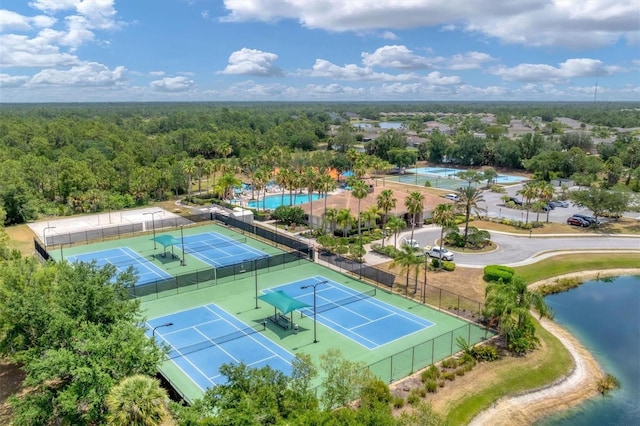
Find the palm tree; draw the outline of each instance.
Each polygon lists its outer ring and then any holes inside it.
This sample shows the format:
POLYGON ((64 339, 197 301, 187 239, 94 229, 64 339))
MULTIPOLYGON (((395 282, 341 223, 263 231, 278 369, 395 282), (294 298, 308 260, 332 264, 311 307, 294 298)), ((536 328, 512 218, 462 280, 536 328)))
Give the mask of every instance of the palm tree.
POLYGON ((217 185, 218 191, 220 195, 222 200, 229 200, 233 199, 233 192, 234 188, 242 184, 241 180, 231 173, 225 173, 219 180, 217 185))
POLYGON ((203 165, 202 168, 202 172, 205 177, 206 175, 206 180, 207 184, 205 188, 206 192, 208 193, 211 185, 210 184, 209 179, 214 172, 215 174, 215 162, 212 160, 206 160, 203 165))
POLYGON ((531 200, 537 197, 538 192, 538 188, 536 186, 534 182, 529 182, 523 186, 523 188, 518 191, 517 190, 517 194, 522 195, 524 203, 526 207, 527 211, 525 224, 528 224, 529 215, 531 206, 531 200))
POLYGON ((341 228, 343 232, 343 236, 346 237, 349 227, 355 224, 355 220, 351 214, 350 209, 345 208, 338 211, 335 218, 336 222, 341 228))
MULTIPOLYGON (((433 213, 433 222, 441 227, 440 241, 439 245, 444 247, 444 233, 445 229, 455 226, 456 223, 455 218, 455 213, 454 206, 450 204, 441 204, 436 207, 433 213)), ((442 256, 440 251, 440 259, 439 266, 442 267, 442 256)))
POLYGON ((412 215, 412 221, 411 238, 413 241, 415 227, 417 220, 417 215, 422 212, 424 208, 423 205, 424 200, 424 196, 421 192, 414 191, 406 198, 404 204, 407 209, 408 213, 412 215))
POLYGON ((157 379, 142 375, 134 375, 123 379, 120 383, 111 388, 106 398, 106 404, 108 408, 107 420, 109 425, 120 426, 138 425, 143 426, 155 426, 160 425, 169 418, 167 406, 169 399, 167 393, 160 385, 157 379))
POLYGON ((361 200, 367 197, 369 193, 369 189, 366 183, 359 179, 352 179, 350 183, 351 188, 351 192, 354 197, 358 199, 358 208, 357 212, 358 224, 358 236, 360 242, 361 240, 361 214, 360 216, 361 208, 361 200))
POLYGON ((223 142, 216 146, 216 151, 218 155, 222 158, 226 158, 233 152, 233 148, 230 144, 226 142, 223 142))
POLYGON ((190 158, 188 158, 182 161, 181 166, 182 171, 186 177, 187 185, 187 195, 190 196, 191 190, 191 184, 193 175, 196 173, 197 169, 194 160, 190 158))
POLYGON ((469 223, 470 219, 471 212, 473 211, 478 215, 482 210, 477 204, 484 201, 481 191, 475 187, 470 185, 463 188, 458 188, 458 193, 460 197, 459 205, 463 206, 465 213, 465 226, 464 243, 467 243, 469 223))
POLYGON ((537 340, 531 314, 532 307, 536 309, 541 317, 551 315, 541 293, 529 291, 525 281, 522 277, 515 275, 510 282, 492 282, 487 285, 485 292, 485 311, 488 317, 498 319, 499 323, 499 333, 506 338, 507 347, 516 352, 521 353, 534 347, 537 340))
POLYGON ((415 271, 415 288, 414 293, 417 292, 417 278, 419 269, 424 261, 419 249, 417 249, 407 245, 403 245, 390 265, 389 265, 392 269, 398 266, 400 266, 402 272, 406 272, 406 290, 408 294, 409 276, 412 269, 415 271))
POLYGON ((386 223, 389 211, 395 208, 397 203, 397 199, 393 195, 393 191, 389 189, 385 189, 379 194, 377 198, 377 206, 384 214, 384 220, 382 225, 384 229, 386 223))
POLYGON ((333 232, 337 220, 338 210, 335 208, 330 208, 326 209, 326 207, 323 216, 323 221, 325 225, 325 233, 326 231, 326 225, 328 222, 330 226, 330 230, 333 232))
POLYGON ((337 182, 328 174, 323 174, 320 178, 318 185, 319 190, 324 194, 324 212, 326 213, 327 209, 327 205, 328 193, 334 191, 337 187, 337 182))
POLYGON ((271 169, 265 166, 261 166, 255 173, 254 177, 254 181, 253 185, 258 191, 258 201, 255 206, 259 206, 259 201, 260 193, 263 192, 263 211, 266 206, 266 190, 267 184, 271 178, 271 169))
POLYGON ((319 183, 317 170, 312 167, 307 167, 303 169, 301 177, 302 180, 307 189, 310 204, 310 208, 308 218, 308 225, 311 230, 313 229, 313 193, 318 187, 319 183))
POLYGON ((203 170, 206 162, 205 158, 201 155, 199 155, 194 158, 194 164, 196 168, 196 175, 198 178, 198 194, 201 195, 202 191, 202 177, 204 173, 203 170))
POLYGON ((552 199, 555 193, 555 189, 553 185, 549 183, 544 181, 539 182, 538 194, 539 198, 547 205, 547 210, 546 209, 547 215, 546 222, 549 223, 549 215, 550 209, 548 206, 549 203, 552 199))
POLYGON ((362 217, 365 223, 371 225, 372 228, 376 226, 376 221, 380 218, 378 206, 371 206, 370 208, 362 212, 360 216, 362 217))
POLYGON ((397 237, 400 232, 405 229, 407 225, 405 221, 400 218, 393 216, 391 216, 388 220, 386 224, 386 228, 388 228, 394 235, 394 246, 398 247, 397 246, 397 237))

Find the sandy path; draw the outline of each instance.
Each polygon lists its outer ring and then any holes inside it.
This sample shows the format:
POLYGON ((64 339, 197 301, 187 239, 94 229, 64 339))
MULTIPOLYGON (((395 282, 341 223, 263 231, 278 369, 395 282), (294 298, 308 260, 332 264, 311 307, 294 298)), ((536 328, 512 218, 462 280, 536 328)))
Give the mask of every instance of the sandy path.
MULTIPOLYGON (((507 424, 512 425, 528 425, 539 419, 552 413, 565 410, 597 395, 597 381, 604 375, 598 364, 589 351, 580 344, 568 331, 551 321, 544 319, 540 322, 543 327, 558 338, 571 354, 575 363, 573 371, 565 378, 547 387, 521 395, 503 398, 498 401, 490 408, 484 411, 474 418, 470 424, 474 426, 507 424)), ((579 277, 586 280, 598 277, 640 274, 640 269, 623 269, 621 270, 593 271, 567 275, 562 277, 579 277)), ((561 277, 535 283, 532 287, 551 283, 561 277)))

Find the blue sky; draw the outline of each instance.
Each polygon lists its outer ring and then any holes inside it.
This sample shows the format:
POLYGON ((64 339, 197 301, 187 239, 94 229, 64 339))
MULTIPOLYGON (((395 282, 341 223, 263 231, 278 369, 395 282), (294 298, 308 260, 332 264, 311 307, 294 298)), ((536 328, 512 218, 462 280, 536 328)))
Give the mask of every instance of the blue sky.
POLYGON ((0 3, 0 102, 208 101, 487 101, 593 101, 596 90, 598 101, 640 101, 640 2, 634 0, 328 0, 5 0, 0 3))

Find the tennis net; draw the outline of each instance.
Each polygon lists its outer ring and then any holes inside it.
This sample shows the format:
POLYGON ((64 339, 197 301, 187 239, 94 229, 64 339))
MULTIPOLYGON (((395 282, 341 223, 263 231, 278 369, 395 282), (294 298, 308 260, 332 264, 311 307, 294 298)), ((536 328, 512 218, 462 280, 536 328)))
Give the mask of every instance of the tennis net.
POLYGON ((180 348, 172 348, 168 354, 169 359, 173 359, 215 346, 218 346, 224 343, 254 334, 264 330, 266 326, 264 323, 258 327, 248 327, 243 329, 239 329, 235 332, 220 336, 197 343, 180 348))
MULTIPOLYGON (((316 313, 320 313, 342 306, 350 304, 355 302, 373 297, 376 295, 376 287, 370 290, 365 292, 355 294, 343 299, 332 301, 327 302, 316 306, 316 313)), ((313 307, 302 310, 302 313, 307 316, 313 315, 313 307)))

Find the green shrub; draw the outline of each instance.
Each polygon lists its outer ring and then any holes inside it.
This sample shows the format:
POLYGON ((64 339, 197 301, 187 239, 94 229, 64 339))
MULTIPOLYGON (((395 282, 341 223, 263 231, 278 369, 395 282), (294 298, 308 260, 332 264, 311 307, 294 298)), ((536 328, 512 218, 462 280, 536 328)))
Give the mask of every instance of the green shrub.
POLYGON ((455 381, 456 377, 456 375, 455 371, 445 371, 447 372, 443 372, 442 377, 445 380, 451 381, 455 381))
POLYGON ((454 271, 456 266, 454 262, 448 261, 443 261, 442 268, 443 269, 446 271, 454 271))
POLYGON ((434 380, 438 378, 440 375, 440 371, 435 365, 431 365, 431 366, 422 372, 421 377, 422 382, 425 383, 430 380, 434 380))
POLYGON ((467 371, 465 367, 459 367, 455 370, 455 374, 458 376, 464 376, 466 372, 467 371))
POLYGON ((500 359, 500 355, 497 350, 494 346, 482 345, 478 345, 470 349, 471 355, 474 358, 479 361, 496 361, 500 359))
POLYGON ((456 368, 458 364, 457 360, 454 358, 452 357, 444 359, 441 363, 441 366, 444 368, 456 368))
POLYGON ((411 405, 415 405, 419 403, 421 399, 421 397, 418 390, 417 389, 413 389, 407 397, 407 402, 411 405))
POLYGON ((434 393, 437 391, 438 383, 435 381, 437 380, 427 380, 425 383, 425 390, 429 393, 434 393))
POLYGON ((488 282, 496 282, 501 280, 505 283, 510 283, 515 273, 514 269, 510 267, 502 265, 488 265, 484 267, 484 272, 483 279, 488 282))
POLYGON ((394 396, 392 402, 394 408, 398 409, 403 407, 405 402, 404 398, 403 398, 399 396, 394 396))

